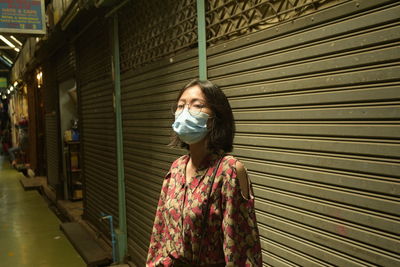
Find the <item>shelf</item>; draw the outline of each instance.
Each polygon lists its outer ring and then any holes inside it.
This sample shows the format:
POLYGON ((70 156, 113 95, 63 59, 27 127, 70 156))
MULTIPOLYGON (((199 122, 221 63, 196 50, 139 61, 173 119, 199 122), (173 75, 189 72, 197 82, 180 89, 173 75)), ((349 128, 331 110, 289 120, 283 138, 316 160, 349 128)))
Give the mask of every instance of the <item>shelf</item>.
POLYGON ((80 141, 65 141, 65 144, 72 145, 76 145, 80 144, 80 141))
POLYGON ((68 199, 73 201, 82 199, 82 195, 83 193, 82 188, 82 184, 79 180, 81 179, 81 169, 79 165, 81 160, 80 157, 80 141, 76 141, 70 140, 72 141, 65 141, 64 144, 67 149, 66 158, 65 156, 66 164, 67 179, 68 193, 68 199))

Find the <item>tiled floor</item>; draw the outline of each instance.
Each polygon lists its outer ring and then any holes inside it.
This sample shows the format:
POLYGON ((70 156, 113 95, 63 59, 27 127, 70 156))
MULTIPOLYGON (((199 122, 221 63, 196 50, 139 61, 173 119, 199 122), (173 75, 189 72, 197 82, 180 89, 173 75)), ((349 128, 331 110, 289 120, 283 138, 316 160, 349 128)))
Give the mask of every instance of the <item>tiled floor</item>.
POLYGON ((22 174, 11 168, 6 157, 0 156, 0 266, 5 267, 74 267, 87 266, 63 234, 59 229, 60 221, 48 207, 41 195, 36 190, 28 191, 24 191, 19 181, 22 176, 22 174))

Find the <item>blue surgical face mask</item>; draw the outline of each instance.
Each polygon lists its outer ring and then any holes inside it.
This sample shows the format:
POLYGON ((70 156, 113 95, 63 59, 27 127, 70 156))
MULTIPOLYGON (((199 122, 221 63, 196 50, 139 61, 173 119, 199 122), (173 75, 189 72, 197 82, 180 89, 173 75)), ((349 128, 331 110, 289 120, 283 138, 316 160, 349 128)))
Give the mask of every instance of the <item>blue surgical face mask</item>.
POLYGON ((173 130, 174 130, 182 141, 187 144, 192 144, 196 143, 200 141, 207 135, 208 131, 207 126, 207 122, 209 115, 203 112, 195 115, 190 114, 186 107, 180 114, 175 116, 175 121, 172 125, 173 130))

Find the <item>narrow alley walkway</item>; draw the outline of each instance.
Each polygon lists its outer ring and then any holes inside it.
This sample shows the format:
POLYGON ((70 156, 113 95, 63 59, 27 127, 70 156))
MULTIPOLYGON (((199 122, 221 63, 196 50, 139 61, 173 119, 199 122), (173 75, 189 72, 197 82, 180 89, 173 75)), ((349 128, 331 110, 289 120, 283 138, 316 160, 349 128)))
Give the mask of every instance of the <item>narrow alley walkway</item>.
POLYGON ((23 267, 27 266, 44 267, 73 267, 86 266, 84 262, 63 234, 59 229, 60 222, 53 212, 49 209, 45 201, 36 190, 28 191, 24 191, 19 181, 21 174, 10 167, 7 158, 0 156, 0 266, 5 267, 23 267))

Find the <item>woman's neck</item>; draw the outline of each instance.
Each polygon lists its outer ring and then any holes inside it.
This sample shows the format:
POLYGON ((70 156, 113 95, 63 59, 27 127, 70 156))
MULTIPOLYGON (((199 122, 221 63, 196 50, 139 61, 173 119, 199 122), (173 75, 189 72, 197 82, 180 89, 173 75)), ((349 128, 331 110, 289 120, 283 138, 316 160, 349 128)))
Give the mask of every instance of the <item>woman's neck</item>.
POLYGON ((204 139, 204 141, 194 144, 193 144, 189 146, 190 156, 191 163, 196 169, 199 168, 203 161, 205 157, 209 155, 210 153, 207 148, 206 142, 204 139))

